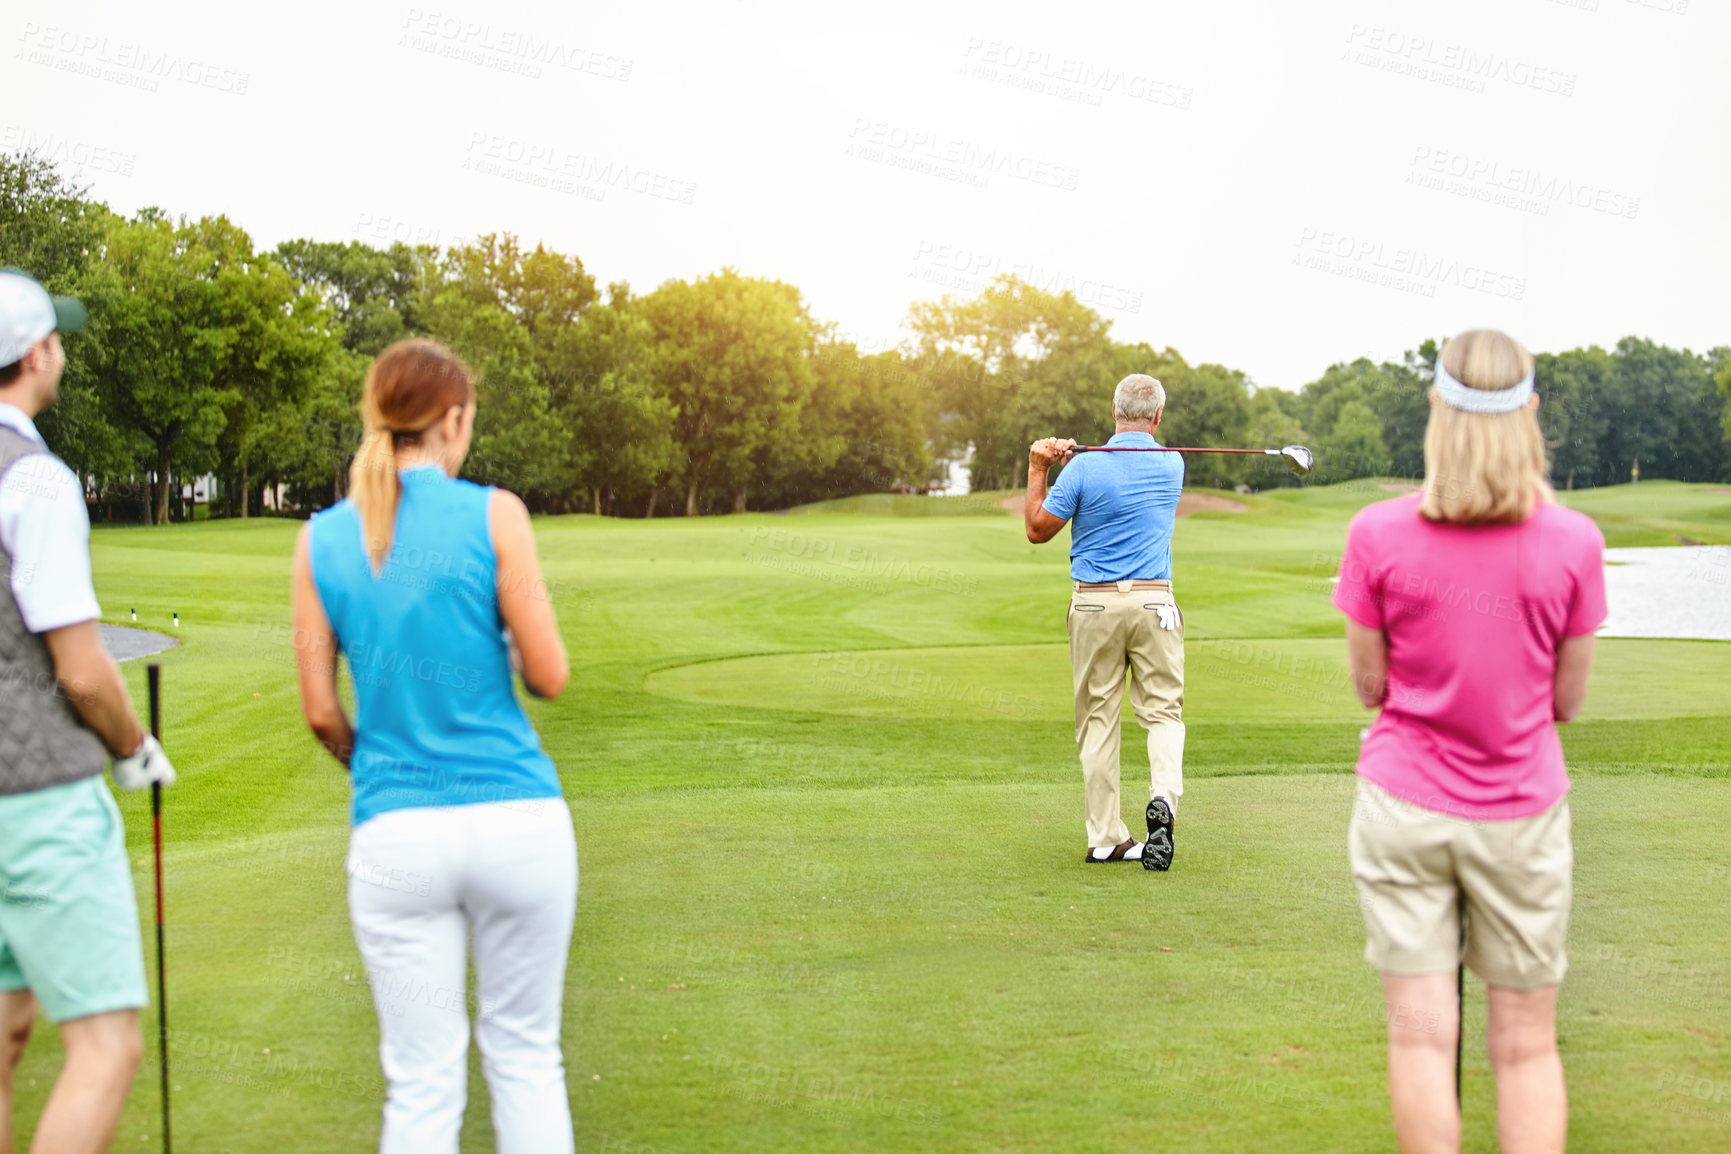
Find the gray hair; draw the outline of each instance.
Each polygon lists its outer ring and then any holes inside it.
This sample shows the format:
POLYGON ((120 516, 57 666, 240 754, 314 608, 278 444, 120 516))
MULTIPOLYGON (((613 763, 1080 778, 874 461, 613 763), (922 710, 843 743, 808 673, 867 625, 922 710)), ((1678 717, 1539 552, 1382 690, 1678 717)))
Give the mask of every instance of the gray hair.
POLYGON ((1115 390, 1113 400, 1113 410, 1116 418, 1126 423, 1150 423, 1163 409, 1167 398, 1160 380, 1145 374, 1132 374, 1120 381, 1115 390))

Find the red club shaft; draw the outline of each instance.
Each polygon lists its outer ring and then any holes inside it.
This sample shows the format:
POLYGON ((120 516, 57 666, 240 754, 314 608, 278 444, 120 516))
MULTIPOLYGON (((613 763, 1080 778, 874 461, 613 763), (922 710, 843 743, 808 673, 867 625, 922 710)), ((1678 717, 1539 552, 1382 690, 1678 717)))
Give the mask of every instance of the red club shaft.
POLYGON ((1235 453, 1264 455, 1270 451, 1261 449, 1221 448, 1175 447, 1133 446, 1075 446, 1072 452, 1125 452, 1157 451, 1172 452, 1235 453))

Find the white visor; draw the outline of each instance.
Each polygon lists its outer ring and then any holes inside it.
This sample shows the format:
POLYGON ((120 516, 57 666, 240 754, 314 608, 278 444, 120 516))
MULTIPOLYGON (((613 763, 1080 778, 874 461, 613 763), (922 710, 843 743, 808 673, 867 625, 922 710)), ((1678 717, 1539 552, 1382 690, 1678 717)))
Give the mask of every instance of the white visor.
POLYGON ((1531 373, 1511 387, 1498 390, 1486 390, 1469 387, 1454 378, 1445 368, 1439 352, 1434 368, 1433 384, 1438 394, 1451 407, 1472 413, 1503 413, 1515 411, 1526 405, 1534 392, 1535 374, 1531 373))

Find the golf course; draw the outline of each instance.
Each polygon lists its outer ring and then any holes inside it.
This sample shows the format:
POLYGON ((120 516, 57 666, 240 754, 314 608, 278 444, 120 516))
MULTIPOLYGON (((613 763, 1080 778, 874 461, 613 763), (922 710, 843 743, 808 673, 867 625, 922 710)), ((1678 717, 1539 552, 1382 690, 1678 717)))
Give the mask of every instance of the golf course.
MULTIPOLYGON (((1342 619, 1328 601, 1348 519, 1393 488, 1363 481, 1228 496, 1245 509, 1198 511, 1177 524, 1174 583, 1186 630, 1186 778, 1171 872, 1082 864, 1085 843, 1065 638, 1068 533, 1034 547, 998 492, 951 498, 864 496, 773 514, 657 519, 537 517, 537 541, 573 669, 565 696, 527 708, 559 770, 576 824, 582 874, 565 1003, 564 1048, 579 1150, 642 1154, 707 1151, 1389 1151, 1383 1005, 1345 857, 1361 710, 1347 681, 1342 619)), ((302 724, 288 605, 294 519, 96 528, 91 546, 104 621, 171 632, 182 644, 162 654, 163 739, 181 778, 163 797, 174 1137, 180 1149, 213 1153, 355 1151, 375 1142, 383 1093, 375 1015, 345 908, 348 780, 302 724)), ((1725 1150, 1731 1129, 1731 642, 1609 638, 1600 641, 1585 712, 1562 732, 1574 784, 1575 902, 1559 1018, 1574 1150, 1605 1152, 1725 1150)), ((1658 481, 1561 494, 1619 546, 1731 544, 1731 489, 1658 481)), ((1469 979, 1465 1029, 1465 1150, 1494 1151, 1494 1089, 1484 1051, 1484 988, 1469 979)), ((154 1008, 145 1012, 146 1056, 115 1149, 149 1151, 160 1146, 154 1008)), ((20 1149, 62 1059, 54 1030, 41 1029, 17 1075, 20 1149)), ((146 944, 152 936, 149 798, 122 795, 146 944)), ((1142 737, 1125 708, 1124 816, 1138 832, 1147 779, 1142 737)), ((473 1053, 464 1150, 492 1149, 485 1088, 473 1053)), ((146 662, 122 666, 142 709, 146 662)), ((464 1011, 462 990, 410 994, 464 1011)))

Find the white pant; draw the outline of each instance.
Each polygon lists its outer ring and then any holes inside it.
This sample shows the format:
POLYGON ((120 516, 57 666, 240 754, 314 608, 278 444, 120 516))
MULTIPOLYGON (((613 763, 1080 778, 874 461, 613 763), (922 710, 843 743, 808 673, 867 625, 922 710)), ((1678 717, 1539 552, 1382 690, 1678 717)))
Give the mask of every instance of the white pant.
POLYGON ((348 858, 349 904, 355 937, 367 969, 380 1023, 380 1059, 387 1086, 380 1154, 456 1154, 465 1105, 470 1008, 476 1011, 476 1032, 490 1098, 498 1154, 570 1154, 575 1144, 560 1045, 562 993, 576 905, 577 853, 570 813, 561 799, 398 809, 372 818, 353 830, 348 858), (478 988, 473 1004, 466 994, 466 940, 471 932, 478 988))

